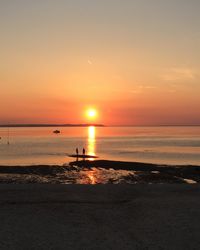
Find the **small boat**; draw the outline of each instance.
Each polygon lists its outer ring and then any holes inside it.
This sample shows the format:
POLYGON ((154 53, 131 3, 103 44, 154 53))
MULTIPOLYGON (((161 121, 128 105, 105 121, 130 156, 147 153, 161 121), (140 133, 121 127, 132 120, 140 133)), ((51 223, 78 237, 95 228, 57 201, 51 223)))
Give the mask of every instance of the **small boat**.
POLYGON ((53 133, 58 134, 60 133, 60 130, 54 130, 53 133))

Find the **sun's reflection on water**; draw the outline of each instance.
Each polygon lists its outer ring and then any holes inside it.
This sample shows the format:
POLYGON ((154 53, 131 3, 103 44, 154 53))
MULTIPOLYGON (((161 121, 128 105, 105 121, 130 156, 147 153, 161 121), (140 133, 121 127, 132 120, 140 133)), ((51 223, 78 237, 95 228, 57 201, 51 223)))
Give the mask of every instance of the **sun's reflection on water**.
POLYGON ((87 149, 88 155, 92 155, 94 156, 96 155, 95 151, 96 135, 96 128, 93 126, 89 126, 88 129, 88 142, 87 149))
POLYGON ((89 183, 92 184, 96 184, 96 178, 94 174, 94 171, 90 171, 90 173, 88 170, 87 176, 89 180, 89 183))

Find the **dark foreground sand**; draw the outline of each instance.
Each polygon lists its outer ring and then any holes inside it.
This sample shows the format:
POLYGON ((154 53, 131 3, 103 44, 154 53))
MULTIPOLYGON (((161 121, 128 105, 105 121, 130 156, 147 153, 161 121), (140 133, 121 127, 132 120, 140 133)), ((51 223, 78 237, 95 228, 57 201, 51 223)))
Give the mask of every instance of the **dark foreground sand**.
POLYGON ((10 185, 1 184, 0 189, 0 249, 67 249, 182 249, 200 249, 200 185, 177 184, 151 185, 98 185, 94 186, 88 185, 41 185, 37 184, 19 185, 14 184, 10 185))

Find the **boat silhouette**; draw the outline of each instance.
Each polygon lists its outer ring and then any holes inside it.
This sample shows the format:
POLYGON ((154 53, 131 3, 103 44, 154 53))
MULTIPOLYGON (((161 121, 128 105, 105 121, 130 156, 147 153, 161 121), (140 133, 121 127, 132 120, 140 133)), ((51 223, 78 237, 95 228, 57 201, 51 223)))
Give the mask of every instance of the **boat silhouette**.
POLYGON ((60 130, 54 130, 53 133, 58 134, 60 133, 60 130))

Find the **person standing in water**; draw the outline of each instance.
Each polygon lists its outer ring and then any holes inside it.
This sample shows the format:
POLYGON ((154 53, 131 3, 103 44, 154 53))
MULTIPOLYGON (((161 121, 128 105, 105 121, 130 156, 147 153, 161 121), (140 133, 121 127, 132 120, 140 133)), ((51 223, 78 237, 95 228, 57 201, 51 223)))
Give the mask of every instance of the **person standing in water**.
POLYGON ((76 161, 78 161, 78 156, 79 152, 78 148, 76 148, 76 161))
POLYGON ((83 148, 83 155, 85 155, 85 148, 83 148))

